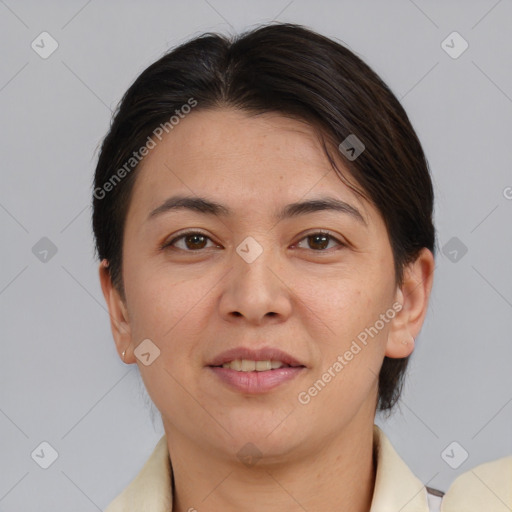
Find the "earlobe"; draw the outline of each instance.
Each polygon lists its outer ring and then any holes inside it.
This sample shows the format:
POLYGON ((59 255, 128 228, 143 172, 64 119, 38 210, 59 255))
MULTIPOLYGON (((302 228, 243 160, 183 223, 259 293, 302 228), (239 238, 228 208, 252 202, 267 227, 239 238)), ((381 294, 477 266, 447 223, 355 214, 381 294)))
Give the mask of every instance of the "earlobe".
POLYGON ((404 358, 409 356, 414 351, 415 345, 415 340, 413 336, 406 333, 402 334, 401 338, 397 335, 389 336, 385 354, 387 357, 394 358, 404 358))
POLYGON ((113 285, 108 265, 108 261, 104 258, 99 265, 99 276, 102 290, 108 308, 112 333, 116 344, 117 350, 124 362, 129 363, 130 361, 131 332, 127 308, 117 289, 113 285))
POLYGON ((386 347, 385 355, 390 358, 404 358, 410 356, 415 347, 415 337, 410 332, 407 326, 407 323, 404 318, 397 319, 401 312, 393 319, 398 321, 392 325, 389 332, 386 347))
POLYGON ((426 248, 423 248, 414 262, 410 263, 404 270, 404 275, 402 285, 396 292, 396 301, 402 306, 392 321, 388 335, 385 356, 392 358, 403 358, 408 356, 414 351, 415 340, 421 329, 428 308, 429 298, 433 283, 434 259, 432 252, 426 248))

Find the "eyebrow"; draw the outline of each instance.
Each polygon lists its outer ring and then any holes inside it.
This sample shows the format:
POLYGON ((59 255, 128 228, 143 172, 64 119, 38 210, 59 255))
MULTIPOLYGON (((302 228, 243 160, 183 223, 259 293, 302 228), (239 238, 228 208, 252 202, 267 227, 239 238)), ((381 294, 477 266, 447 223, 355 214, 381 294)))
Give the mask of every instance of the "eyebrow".
MULTIPOLYGON (((323 196, 315 199, 292 203, 287 205, 280 211, 275 216, 278 221, 316 212, 323 211, 333 211, 347 214, 367 227, 367 223, 358 209, 351 205, 339 199, 333 197, 323 196)), ((174 196, 167 199, 159 206, 150 212, 148 217, 148 221, 164 213, 171 211, 184 210, 188 210, 207 215, 222 217, 233 215, 234 212, 229 208, 217 202, 200 197, 182 196, 174 196)))

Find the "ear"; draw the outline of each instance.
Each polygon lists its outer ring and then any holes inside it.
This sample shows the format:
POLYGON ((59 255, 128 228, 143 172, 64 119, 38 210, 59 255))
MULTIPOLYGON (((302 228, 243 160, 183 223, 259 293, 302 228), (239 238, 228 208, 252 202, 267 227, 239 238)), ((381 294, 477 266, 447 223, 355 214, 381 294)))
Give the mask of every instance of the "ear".
POLYGON ((120 357, 126 363, 130 363, 134 362, 133 355, 131 348, 132 341, 131 332, 127 308, 117 289, 113 285, 108 266, 108 262, 105 258, 99 265, 99 274, 101 286, 108 308, 110 317, 111 328, 116 346, 120 357), (123 351, 126 351, 124 359, 122 355, 123 351))
POLYGON ((402 286, 396 290, 395 302, 400 304, 401 308, 391 322, 385 355, 391 358, 404 358, 410 355, 414 349, 414 341, 421 329, 428 307, 430 293, 432 288, 435 263, 433 254, 428 248, 423 248, 415 261, 409 264, 404 270, 404 276, 402 286))

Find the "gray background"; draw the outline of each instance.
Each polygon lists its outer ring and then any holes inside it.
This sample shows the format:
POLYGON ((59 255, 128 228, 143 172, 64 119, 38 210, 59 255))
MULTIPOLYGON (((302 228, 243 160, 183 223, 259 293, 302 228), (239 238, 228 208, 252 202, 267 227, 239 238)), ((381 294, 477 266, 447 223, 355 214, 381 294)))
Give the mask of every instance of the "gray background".
POLYGON ((430 309, 414 355, 400 409, 389 419, 377 418, 400 454, 424 483, 445 490, 457 475, 480 463, 512 453, 512 340, 512 231, 511 115, 512 111, 512 4, 510 0, 431 2, 417 0, 371 1, 284 0, 278 1, 201 0, 136 2, 62 1, 47 2, 0 0, 0 42, 3 50, 0 69, 1 149, 0 227, 2 242, 0 273, 1 356, 0 361, 0 511, 101 511, 139 471, 163 432, 159 417, 151 418, 151 406, 135 366, 125 366, 117 356, 98 279, 90 223, 91 184, 99 144, 109 125, 112 110, 137 75, 169 48, 205 31, 236 32, 273 19, 304 24, 344 43, 379 73, 403 104, 423 144, 432 170, 436 193, 436 223, 440 248, 430 309), (42 469, 30 455, 45 440, 58 452, 58 459, 47 469, 42 469), (469 48, 454 60, 440 44, 455 30, 469 43, 469 48), (46 30, 60 46, 45 60, 30 46, 46 30), (49 238, 58 250, 43 257, 40 238, 49 238), (458 444, 443 457, 442 452, 455 440, 458 444), (464 448, 470 455, 461 465, 464 448))

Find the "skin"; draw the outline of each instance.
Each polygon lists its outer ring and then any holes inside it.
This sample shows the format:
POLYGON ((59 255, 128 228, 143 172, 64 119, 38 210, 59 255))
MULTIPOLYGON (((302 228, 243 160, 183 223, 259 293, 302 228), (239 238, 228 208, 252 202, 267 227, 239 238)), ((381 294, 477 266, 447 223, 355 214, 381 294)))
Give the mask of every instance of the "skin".
MULTIPOLYGON (((183 512, 193 507, 202 512, 223 510, 276 511, 331 510, 361 512, 369 510, 374 487, 375 467, 372 455, 372 434, 377 398, 377 377, 384 358, 409 356, 426 314, 433 278, 434 258, 426 248, 406 269, 403 287, 395 287, 393 256, 384 221, 376 209, 351 191, 333 171, 311 126, 276 114, 250 115, 230 108, 192 112, 150 152, 141 165, 126 220, 123 249, 123 274, 126 296, 125 302, 113 286, 104 260, 99 267, 100 280, 111 317, 112 330, 119 354, 126 350, 125 363, 137 364, 150 397, 161 412, 175 479, 174 511, 183 512), (254 348, 276 346, 292 355, 307 367, 295 378, 261 395, 248 395, 227 387, 206 366, 216 354, 241 345, 254 348), (403 308, 306 406, 298 402, 298 393, 308 390, 349 347, 360 332, 373 324, 398 301, 403 308), (324 210, 276 222, 272 213, 287 204, 324 195, 341 199, 359 210, 367 225, 344 213, 324 210), (147 221, 149 213, 169 197, 178 193, 218 201, 233 210, 233 216, 219 217, 183 210, 170 211, 147 221), (133 354, 137 346, 148 337, 161 351, 152 364, 146 366, 133 354), (263 253, 249 265, 235 250, 250 235, 262 246, 263 253), (257 464, 245 466, 236 455, 246 443, 253 443, 262 455, 257 464), (208 239, 182 239, 163 250, 158 246, 190 229, 198 229, 208 239), (327 247, 310 236, 326 229, 332 236, 327 247)), ((342 155, 337 166, 343 170, 342 155)))

